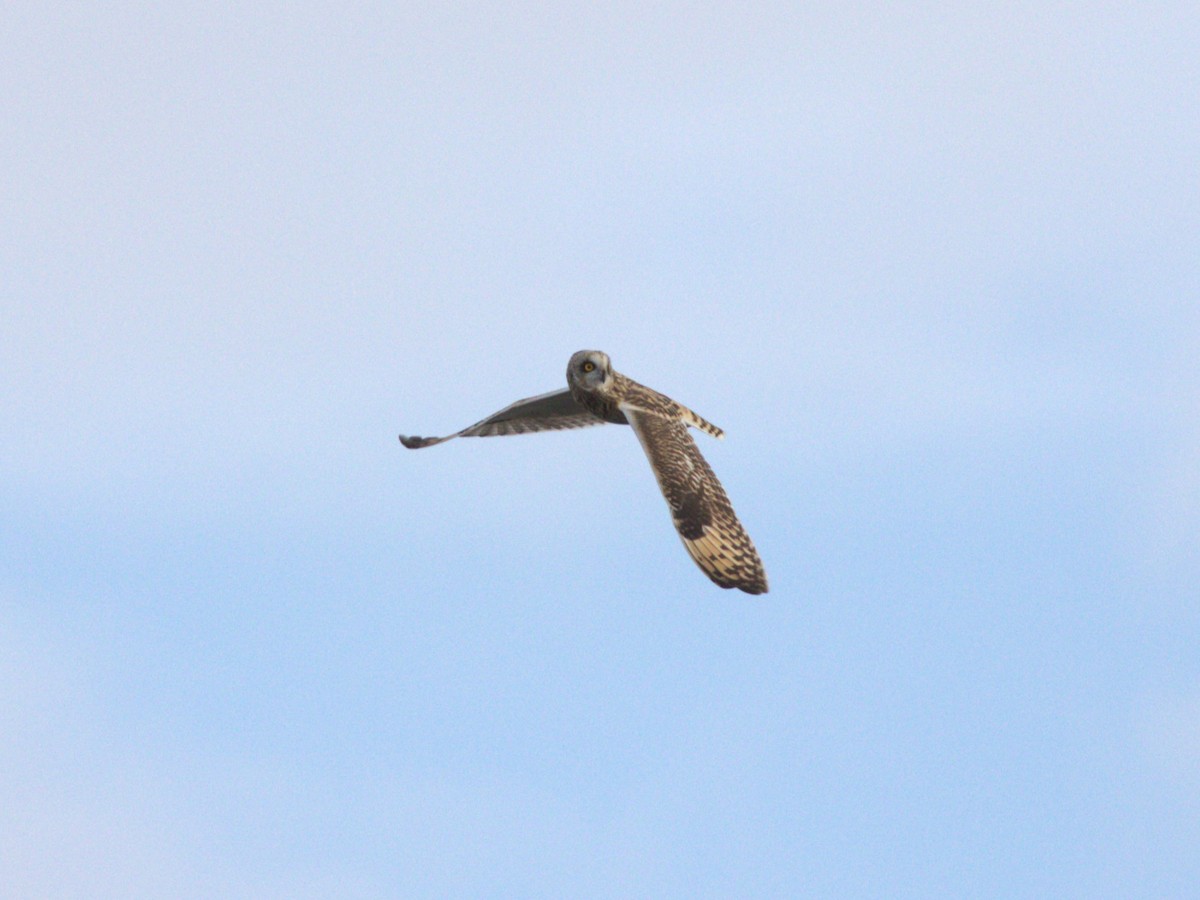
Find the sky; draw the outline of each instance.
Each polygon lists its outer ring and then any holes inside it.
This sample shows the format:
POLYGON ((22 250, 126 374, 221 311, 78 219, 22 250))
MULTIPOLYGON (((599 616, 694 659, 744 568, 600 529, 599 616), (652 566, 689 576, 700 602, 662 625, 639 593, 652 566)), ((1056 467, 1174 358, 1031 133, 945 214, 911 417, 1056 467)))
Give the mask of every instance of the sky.
POLYGON ((1190 3, 832 4, 175 4, 9 3, 0 17, 0 895, 18 897, 1192 897, 1200 877, 1200 54, 1200 21, 1190 3), (728 434, 696 437, 761 552, 772 590, 762 598, 718 589, 686 557, 635 437, 624 427, 455 442, 412 454, 395 435, 450 433, 519 398, 564 387, 566 359, 583 347, 608 351, 618 370, 687 404, 728 434))

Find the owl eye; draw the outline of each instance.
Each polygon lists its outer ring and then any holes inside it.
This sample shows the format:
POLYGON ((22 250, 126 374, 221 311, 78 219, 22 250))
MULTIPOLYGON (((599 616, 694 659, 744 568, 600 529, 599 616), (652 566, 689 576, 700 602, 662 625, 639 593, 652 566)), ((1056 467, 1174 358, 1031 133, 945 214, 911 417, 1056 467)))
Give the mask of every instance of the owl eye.
POLYGON ((594 362, 588 361, 582 364, 582 370, 587 373, 594 371, 596 367, 594 362))

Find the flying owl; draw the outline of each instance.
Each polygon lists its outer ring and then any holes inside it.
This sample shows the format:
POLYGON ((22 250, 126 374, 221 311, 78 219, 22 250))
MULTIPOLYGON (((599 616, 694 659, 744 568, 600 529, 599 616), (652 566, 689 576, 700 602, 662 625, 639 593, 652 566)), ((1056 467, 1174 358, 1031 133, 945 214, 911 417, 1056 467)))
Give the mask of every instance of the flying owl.
POLYGON ((607 353, 585 349, 572 355, 566 369, 568 388, 517 401, 477 423, 451 435, 427 438, 400 435, 402 445, 415 450, 457 437, 508 435, 613 423, 632 426, 646 454, 671 513, 676 528, 691 557, 711 580, 723 588, 737 588, 754 595, 768 592, 765 570, 752 542, 736 516, 727 495, 688 431, 689 425, 721 439, 723 431, 679 403, 614 371, 607 353))

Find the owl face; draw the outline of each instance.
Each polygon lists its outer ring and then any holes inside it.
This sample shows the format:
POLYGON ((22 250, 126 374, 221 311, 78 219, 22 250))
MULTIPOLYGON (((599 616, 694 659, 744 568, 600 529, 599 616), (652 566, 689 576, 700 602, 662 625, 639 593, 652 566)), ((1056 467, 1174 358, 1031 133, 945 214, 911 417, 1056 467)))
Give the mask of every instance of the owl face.
POLYGON ((567 373, 569 382, 587 390, 594 390, 601 387, 611 379, 611 363, 608 355, 600 351, 590 350, 575 352, 569 361, 567 373))

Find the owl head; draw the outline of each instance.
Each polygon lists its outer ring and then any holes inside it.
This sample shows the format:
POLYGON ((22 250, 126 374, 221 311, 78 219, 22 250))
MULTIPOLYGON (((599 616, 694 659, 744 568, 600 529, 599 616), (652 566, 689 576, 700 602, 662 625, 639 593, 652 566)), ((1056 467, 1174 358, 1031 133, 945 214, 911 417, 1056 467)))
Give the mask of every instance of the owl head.
POLYGON ((582 350, 573 354, 568 364, 567 373, 568 382, 586 390, 595 390, 605 385, 612 377, 612 371, 611 362, 607 354, 594 350, 582 350))

